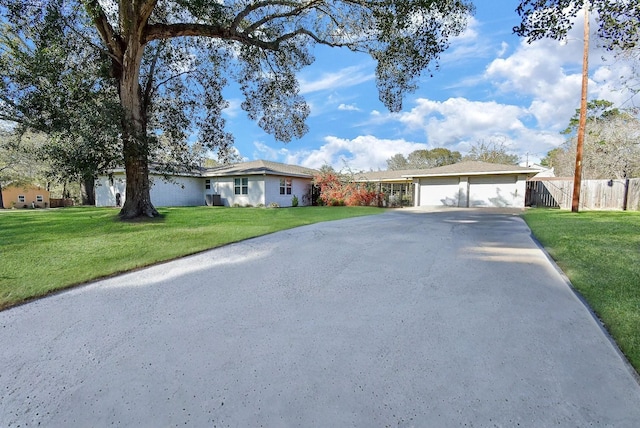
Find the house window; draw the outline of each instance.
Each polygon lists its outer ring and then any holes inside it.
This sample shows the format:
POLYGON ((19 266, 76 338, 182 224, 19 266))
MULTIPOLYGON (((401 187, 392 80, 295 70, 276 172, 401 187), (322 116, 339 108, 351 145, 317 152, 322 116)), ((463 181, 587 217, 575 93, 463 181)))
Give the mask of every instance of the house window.
POLYGON ((210 188, 211 190, 211 181, 210 179, 206 179, 205 182, 205 189, 209 190, 210 188))
POLYGON ((24 203, 26 200, 25 196, 23 195, 18 195, 18 200, 19 202, 24 203))
POLYGON ((249 178, 246 177, 242 178, 235 178, 234 181, 234 193, 237 195, 247 195, 248 193, 248 179, 249 178))
POLYGON ((37 195, 36 198, 36 202, 43 202, 43 196, 41 195, 37 195))
POLYGON ((283 195, 291 195, 292 193, 292 179, 290 178, 281 178, 280 181, 280 194, 283 195))

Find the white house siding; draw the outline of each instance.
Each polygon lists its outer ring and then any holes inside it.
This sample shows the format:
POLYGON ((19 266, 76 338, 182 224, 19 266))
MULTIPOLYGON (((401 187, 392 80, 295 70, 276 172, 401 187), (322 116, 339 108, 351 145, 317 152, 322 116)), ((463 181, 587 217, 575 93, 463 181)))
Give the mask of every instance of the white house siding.
MULTIPOLYGON (((204 182, 202 178, 196 177, 174 177, 169 181, 165 181, 161 175, 150 175, 151 186, 150 193, 152 203, 157 207, 164 206, 196 206, 205 204, 204 193, 203 195, 204 182)), ((117 206, 116 195, 119 192, 121 196, 121 205, 123 205, 126 198, 126 182, 125 173, 114 173, 109 176, 99 176, 96 182, 95 188, 96 200, 96 206, 100 207, 107 206, 117 206)))
POLYGON ((292 200, 294 195, 298 197, 299 206, 308 205, 310 204, 309 198, 305 196, 309 193, 309 191, 311 180, 297 177, 293 177, 265 176, 265 206, 275 202, 281 207, 288 207, 292 206, 292 200), (280 195, 280 178, 291 178, 292 184, 292 190, 291 194, 280 195))
POLYGON ((526 176, 519 177, 515 175, 496 175, 492 176, 469 177, 469 207, 524 207, 525 188, 526 176))
POLYGON ((221 196, 221 202, 226 206, 233 206, 236 204, 243 206, 249 205, 256 206, 261 204, 265 204, 264 199, 264 175, 250 176, 226 177, 206 177, 202 179, 203 184, 207 178, 211 181, 211 189, 205 190, 205 194, 217 194, 221 196), (234 187, 234 178, 248 178, 248 195, 236 195, 234 187))
POLYGON ((166 206, 200 206, 205 205, 205 198, 203 193, 204 181, 201 177, 173 177, 167 182, 162 176, 150 175, 151 185, 150 194, 152 203, 157 207, 166 206))
POLYGON ((460 177, 445 177, 423 178, 419 179, 419 197, 417 200, 420 206, 466 206, 466 194, 460 190, 460 177))
POLYGON ((526 176, 520 176, 513 174, 493 175, 420 178, 416 187, 416 204, 422 206, 482 207, 524 207, 524 202, 526 187, 526 176))
POLYGON ((116 194, 120 193, 122 198, 121 203, 124 202, 126 187, 126 182, 124 173, 115 173, 109 176, 99 176, 95 183, 95 192, 96 206, 101 207, 112 206, 116 206, 116 194))

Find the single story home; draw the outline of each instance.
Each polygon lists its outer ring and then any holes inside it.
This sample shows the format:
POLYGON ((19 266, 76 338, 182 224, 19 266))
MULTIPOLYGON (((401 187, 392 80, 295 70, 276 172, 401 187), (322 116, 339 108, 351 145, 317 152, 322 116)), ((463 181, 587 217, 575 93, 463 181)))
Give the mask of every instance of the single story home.
POLYGON ((359 181, 386 184, 393 184, 406 186, 411 183, 410 191, 413 195, 413 206, 487 207, 525 207, 526 181, 540 172, 538 169, 516 166, 473 161, 468 161, 429 169, 398 171, 382 171, 360 174, 355 178, 359 181))
MULTIPOLYGON (((187 206, 210 205, 233 206, 267 206, 273 204, 283 207, 292 206, 295 195, 300 206, 311 205, 311 188, 313 178, 318 171, 304 167, 262 160, 253 161, 204 169, 165 177, 157 173, 150 173, 151 189, 151 199, 155 206, 187 206)), ((126 177, 124 169, 116 169, 105 175, 100 175, 96 181, 96 206, 121 206, 126 198, 126 177)))
MULTIPOLYGON (((355 181, 375 184, 378 190, 389 195, 390 206, 511 207, 525 207, 526 181, 541 171, 535 168, 473 161, 468 161, 429 169, 364 172, 355 175, 355 181)), ((311 205, 312 180, 318 171, 304 167, 260 160, 205 169, 166 177, 156 173, 150 173, 152 202, 157 206, 186 206, 209 205, 234 206, 257 206, 275 204, 282 207, 292 206, 293 196, 297 197, 299 206, 311 205)), ((122 206, 126 197, 126 178, 124 169, 118 169, 96 179, 96 206, 122 206)))
POLYGON ((9 186, 2 188, 2 194, 3 204, 5 208, 48 208, 50 205, 50 192, 47 190, 39 186, 9 186))

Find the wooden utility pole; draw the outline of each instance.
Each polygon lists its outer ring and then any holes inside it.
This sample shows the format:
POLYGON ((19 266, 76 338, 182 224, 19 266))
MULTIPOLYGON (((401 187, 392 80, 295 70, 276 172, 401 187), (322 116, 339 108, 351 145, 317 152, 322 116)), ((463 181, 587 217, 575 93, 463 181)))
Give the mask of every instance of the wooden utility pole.
POLYGON ((582 158, 586 124, 587 108, 588 71, 589 41, 589 36, 590 32, 589 27, 589 1, 585 0, 584 5, 584 28, 583 51, 582 86, 581 101, 577 141, 576 161, 575 166, 572 205, 572 212, 579 212, 579 207, 582 170, 582 158))

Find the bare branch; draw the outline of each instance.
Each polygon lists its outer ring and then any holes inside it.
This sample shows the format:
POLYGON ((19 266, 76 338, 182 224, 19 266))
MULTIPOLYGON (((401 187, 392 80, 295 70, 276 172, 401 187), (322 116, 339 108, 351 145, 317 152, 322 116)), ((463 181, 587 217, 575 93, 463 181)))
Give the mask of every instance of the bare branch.
MULTIPOLYGON (((266 16, 262 19, 257 21, 242 31, 246 33, 251 33, 263 25, 274 20, 282 18, 286 18, 302 14, 306 10, 314 8, 314 6, 322 4, 323 2, 319 0, 314 0, 300 7, 296 7, 292 8, 289 12, 277 14, 269 15, 266 16)), ((289 2, 282 2, 282 5, 288 6, 291 5, 289 2)), ((234 20, 234 25, 238 21, 236 16, 236 20, 234 20)), ((293 5, 298 6, 298 3, 293 5)), ((236 26, 232 27, 236 29, 236 26)))
POLYGON ((148 109, 153 91, 153 81, 155 73, 155 69, 164 43, 160 42, 157 47, 151 62, 144 93, 142 101, 145 109, 148 109))

